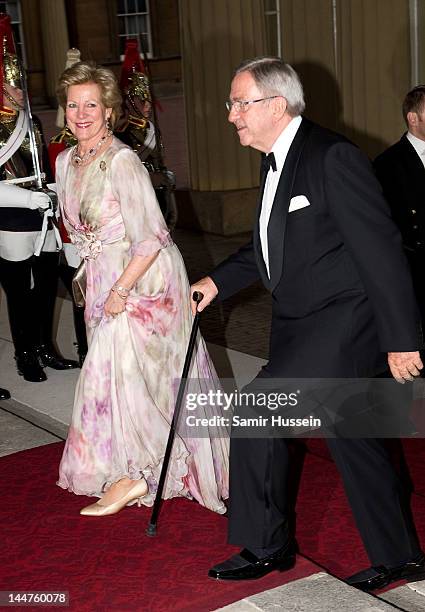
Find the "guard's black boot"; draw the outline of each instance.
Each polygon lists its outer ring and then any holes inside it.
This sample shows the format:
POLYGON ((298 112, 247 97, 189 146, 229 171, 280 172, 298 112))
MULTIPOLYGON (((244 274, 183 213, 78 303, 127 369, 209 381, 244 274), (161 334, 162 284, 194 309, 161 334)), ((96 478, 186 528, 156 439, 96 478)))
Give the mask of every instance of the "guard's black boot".
POLYGON ((36 353, 39 359, 40 363, 43 367, 49 367, 56 370, 67 370, 79 367, 78 361, 66 359, 59 354, 53 345, 54 344, 48 344, 42 344, 36 347, 36 353))
POLYGON ((40 364, 36 354, 32 351, 21 351, 15 354, 15 358, 18 372, 26 380, 30 382, 41 382, 47 380, 47 377, 40 364))
POLYGON ((77 344, 78 354, 78 360, 79 368, 81 369, 83 366, 87 353, 80 350, 80 349, 77 344))
POLYGON ((88 349, 86 330, 85 322, 84 317, 84 308, 78 307, 73 303, 74 326, 76 335, 77 343, 77 349, 79 361, 79 367, 81 368, 84 362, 88 349))
POLYGON ((10 393, 8 390, 1 388, 0 389, 0 400, 6 400, 11 398, 10 393))
POLYGON ((18 373, 23 376, 25 380, 32 382, 41 382, 47 378, 43 371, 33 350, 34 338, 38 336, 38 314, 35 310, 33 300, 33 292, 31 288, 31 269, 33 256, 26 260, 16 262, 0 259, 0 283, 6 294, 10 327, 15 351, 15 357, 18 373))
POLYGON ((75 268, 69 266, 63 257, 59 267, 59 275, 67 290, 72 299, 74 325, 76 340, 75 344, 77 348, 79 368, 81 368, 84 362, 88 349, 86 330, 84 315, 84 308, 76 305, 73 295, 72 286, 72 280, 75 273, 75 268))
POLYGON ((58 370, 68 370, 78 367, 78 361, 66 359, 57 351, 53 341, 53 326, 54 310, 56 298, 59 267, 59 259, 57 253, 42 252, 39 257, 35 258, 33 262, 34 288, 33 296, 38 324, 39 324, 38 335, 36 339, 36 350, 40 363, 44 367, 48 367, 58 370))

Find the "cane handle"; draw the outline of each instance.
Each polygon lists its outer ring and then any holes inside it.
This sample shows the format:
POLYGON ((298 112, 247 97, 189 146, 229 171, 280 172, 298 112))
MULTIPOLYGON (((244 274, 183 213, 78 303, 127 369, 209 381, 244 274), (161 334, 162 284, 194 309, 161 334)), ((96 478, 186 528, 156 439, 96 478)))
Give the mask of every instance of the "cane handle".
POLYGON ((204 296, 202 292, 198 291, 194 291, 192 297, 193 301, 194 301, 198 304, 201 302, 204 296))

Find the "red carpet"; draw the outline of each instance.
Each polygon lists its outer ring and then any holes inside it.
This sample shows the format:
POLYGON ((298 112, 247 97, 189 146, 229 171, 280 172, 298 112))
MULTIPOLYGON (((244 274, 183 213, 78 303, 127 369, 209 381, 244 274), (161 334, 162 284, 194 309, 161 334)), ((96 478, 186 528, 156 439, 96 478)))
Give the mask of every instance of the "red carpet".
POLYGON ((247 583, 220 583, 207 578, 208 568, 233 553, 235 549, 226 545, 226 519, 202 508, 196 503, 180 499, 164 503, 157 538, 151 539, 144 534, 151 511, 133 506, 116 515, 99 519, 79 516, 79 510, 88 500, 65 491, 54 485, 63 444, 53 444, 0 458, 0 476, 2 484, 2 501, 0 508, 2 531, 0 590, 70 591, 70 610, 81 612, 121 611, 166 612, 207 612, 250 595, 320 571, 313 563, 299 556, 295 569, 281 574, 275 572, 260 580, 247 583))
MULTIPOLYGON (((283 574, 274 573, 258 581, 226 584, 208 579, 206 574, 210 566, 232 554, 235 549, 226 545, 226 519, 204 509, 194 502, 173 500, 164 504, 160 519, 158 536, 151 540, 144 533, 151 511, 133 506, 114 516, 95 519, 80 516, 78 511, 88 501, 54 486, 63 444, 54 444, 0 458, 0 474, 2 485, 2 503, 0 507, 0 520, 3 527, 0 590, 70 591, 71 610, 86 611, 120 610, 145 611, 207 612, 253 594, 319 571, 317 564, 339 577, 345 577, 369 564, 350 512, 339 476, 323 441, 310 439, 299 485, 297 507, 297 538, 301 553, 314 562, 299 556, 295 569, 283 574)), ((415 486, 412 504, 420 539, 425 544, 425 486, 423 482, 425 463, 425 440, 409 440, 404 443, 409 469, 415 486)))

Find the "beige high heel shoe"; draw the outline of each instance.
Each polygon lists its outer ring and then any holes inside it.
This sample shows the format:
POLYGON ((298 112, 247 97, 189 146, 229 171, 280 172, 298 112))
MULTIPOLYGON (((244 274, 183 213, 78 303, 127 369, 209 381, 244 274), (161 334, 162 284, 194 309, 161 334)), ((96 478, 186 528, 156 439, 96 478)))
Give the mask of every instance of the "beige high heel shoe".
POLYGON ((136 501, 140 508, 141 502, 141 498, 145 496, 148 492, 148 486, 146 480, 142 479, 136 481, 134 485, 130 489, 122 498, 108 505, 102 505, 101 500, 95 503, 85 507, 80 511, 80 515, 91 516, 102 516, 111 515, 119 512, 124 507, 136 501))

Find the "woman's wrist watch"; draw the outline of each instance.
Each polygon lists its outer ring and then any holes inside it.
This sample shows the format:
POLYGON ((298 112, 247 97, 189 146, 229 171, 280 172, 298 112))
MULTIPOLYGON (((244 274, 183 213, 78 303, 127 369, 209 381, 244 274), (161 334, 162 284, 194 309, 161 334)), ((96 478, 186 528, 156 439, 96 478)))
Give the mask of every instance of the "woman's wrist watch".
POLYGON ((114 284, 112 288, 111 287, 111 291, 115 292, 121 299, 126 300, 130 292, 130 289, 118 284, 114 284))

